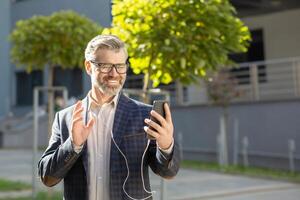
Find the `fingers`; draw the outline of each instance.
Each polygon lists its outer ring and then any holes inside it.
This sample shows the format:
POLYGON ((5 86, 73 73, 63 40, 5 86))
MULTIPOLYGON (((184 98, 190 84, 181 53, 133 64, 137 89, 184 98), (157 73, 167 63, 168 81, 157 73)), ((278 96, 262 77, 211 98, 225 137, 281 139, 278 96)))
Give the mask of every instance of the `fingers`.
POLYGON ((166 121, 163 116, 162 116, 158 113, 156 111, 152 110, 150 113, 154 118, 158 120, 161 125, 161 126, 165 126, 166 121))
POLYGON ((156 139, 160 136, 160 134, 154 130, 153 130, 146 126, 144 126, 144 129, 146 133, 150 135, 156 139))
POLYGON ((74 124, 79 121, 83 121, 83 117, 81 116, 77 116, 79 117, 73 118, 73 122, 72 120, 73 124, 74 124))
POLYGON ((145 119, 144 122, 150 127, 151 127, 157 131, 160 132, 162 131, 162 127, 160 125, 153 121, 149 119, 145 119))
POLYGON ((79 101, 75 104, 75 107, 73 111, 74 114, 78 109, 82 107, 82 103, 83 102, 79 101))
POLYGON ((170 108, 168 104, 169 103, 164 103, 164 108, 166 117, 166 121, 170 123, 172 122, 172 118, 170 108))
POLYGON ((85 140, 87 138, 92 131, 93 126, 95 122, 95 119, 93 118, 91 118, 88 122, 86 126, 84 128, 83 133, 85 140))
POLYGON ((75 105, 75 107, 73 111, 72 118, 72 126, 76 124, 76 123, 81 121, 82 123, 83 119, 82 114, 81 114, 83 110, 82 106, 82 102, 80 101, 78 101, 75 105))
POLYGON ((81 101, 78 101, 75 105, 75 107, 73 111, 73 118, 75 118, 80 114, 82 113, 83 109, 81 101))
POLYGON ((86 126, 86 128, 90 130, 93 126, 95 122, 95 120, 94 116, 91 116, 91 117, 88 122, 86 126))
POLYGON ((73 116, 74 118, 82 114, 83 109, 81 106, 80 108, 76 110, 73 114, 73 116))
MULTIPOLYGON (((153 109, 150 113, 154 118, 158 120, 158 121, 161 125, 163 127, 167 126, 167 124, 172 124, 172 118, 170 109, 168 104, 166 103, 164 103, 165 117, 165 118, 155 111, 153 109)), ((147 123, 146 120, 145 122, 147 123)))

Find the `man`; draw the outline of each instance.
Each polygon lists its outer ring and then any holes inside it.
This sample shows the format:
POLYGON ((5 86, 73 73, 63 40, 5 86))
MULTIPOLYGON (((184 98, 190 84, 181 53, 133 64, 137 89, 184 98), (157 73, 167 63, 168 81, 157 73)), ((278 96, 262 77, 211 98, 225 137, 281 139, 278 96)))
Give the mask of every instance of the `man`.
POLYGON ((38 166, 41 179, 45 185, 52 186, 64 179, 64 199, 69 200, 83 199, 94 200, 145 199, 152 199, 148 171, 148 165, 157 174, 165 178, 171 178, 175 176, 179 168, 179 152, 178 147, 173 137, 173 127, 170 110, 167 104, 164 105, 166 118, 151 110, 151 106, 147 105, 124 96, 121 92, 125 80, 128 67, 128 56, 124 44, 118 37, 110 35, 98 35, 89 42, 85 51, 85 70, 91 78, 92 87, 86 98, 72 106, 57 113, 53 122, 52 133, 48 147, 40 159, 38 166), (149 113, 160 122, 161 126, 149 119, 149 113), (150 145, 146 134, 153 136, 156 140, 151 140, 150 145))

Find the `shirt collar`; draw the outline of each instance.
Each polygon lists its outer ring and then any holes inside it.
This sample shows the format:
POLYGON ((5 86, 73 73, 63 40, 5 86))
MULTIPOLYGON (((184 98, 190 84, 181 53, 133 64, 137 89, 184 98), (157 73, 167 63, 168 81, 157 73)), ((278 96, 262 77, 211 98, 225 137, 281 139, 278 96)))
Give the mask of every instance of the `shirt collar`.
MULTIPOLYGON (((101 107, 103 105, 98 104, 92 96, 91 93, 91 91, 89 91, 88 96, 89 100, 88 111, 96 109, 101 107)), ((112 104, 110 105, 115 106, 117 103, 119 97, 119 93, 115 95, 113 99, 109 102, 105 103, 106 104, 112 104)))

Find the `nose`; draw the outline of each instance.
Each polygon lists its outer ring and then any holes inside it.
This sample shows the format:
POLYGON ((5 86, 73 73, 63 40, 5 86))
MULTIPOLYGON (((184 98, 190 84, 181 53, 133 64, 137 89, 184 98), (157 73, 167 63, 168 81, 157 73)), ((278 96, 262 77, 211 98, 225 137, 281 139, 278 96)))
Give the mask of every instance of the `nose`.
POLYGON ((116 69, 114 65, 111 70, 108 74, 111 76, 117 76, 118 75, 118 71, 117 73, 116 69))

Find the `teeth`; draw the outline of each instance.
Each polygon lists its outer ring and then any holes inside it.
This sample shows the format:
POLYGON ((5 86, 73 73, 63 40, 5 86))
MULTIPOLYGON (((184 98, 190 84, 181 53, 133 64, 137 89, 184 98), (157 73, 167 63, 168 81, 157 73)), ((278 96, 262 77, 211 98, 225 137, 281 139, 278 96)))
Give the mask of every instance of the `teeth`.
POLYGON ((108 83, 113 83, 114 84, 119 82, 117 81, 108 81, 108 83))

